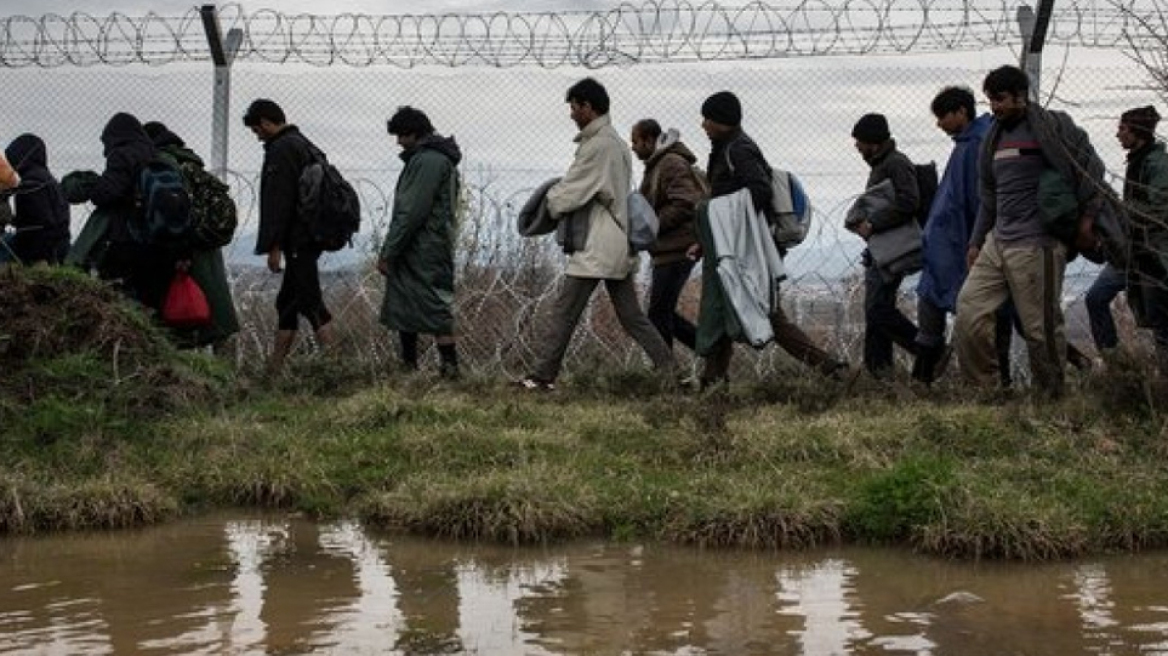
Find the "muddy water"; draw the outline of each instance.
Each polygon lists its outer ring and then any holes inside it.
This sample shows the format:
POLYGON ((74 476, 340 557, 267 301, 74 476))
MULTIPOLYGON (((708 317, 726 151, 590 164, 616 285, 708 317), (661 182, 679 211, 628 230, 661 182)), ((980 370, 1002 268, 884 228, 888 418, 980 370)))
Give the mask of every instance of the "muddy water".
POLYGON ((1006 654, 1168 654, 1168 554, 1116 557, 1040 566, 944 562, 895 550, 837 549, 800 554, 704 551, 655 545, 584 543, 533 550, 450 544, 369 532, 352 523, 314 523, 282 517, 212 517, 133 532, 0 540, 0 652, 27 654, 715 654, 803 654, 819 656, 854 654, 987 655, 1006 654))

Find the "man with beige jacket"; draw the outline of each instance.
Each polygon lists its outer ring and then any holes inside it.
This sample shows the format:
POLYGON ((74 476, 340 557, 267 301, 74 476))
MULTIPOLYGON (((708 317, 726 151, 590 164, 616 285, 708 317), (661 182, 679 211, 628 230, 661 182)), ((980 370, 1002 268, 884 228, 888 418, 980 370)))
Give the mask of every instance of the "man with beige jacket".
POLYGON ((672 352, 639 307, 634 279, 638 260, 629 247, 627 201, 631 190, 632 166, 630 153, 611 123, 607 90, 593 78, 586 78, 571 86, 566 95, 571 117, 579 129, 575 157, 567 172, 546 194, 547 208, 554 218, 584 227, 585 236, 582 243, 577 240, 565 240, 564 247, 569 256, 567 270, 547 320, 548 326, 537 348, 537 362, 531 374, 515 383, 518 387, 534 390, 552 390, 573 333, 598 283, 603 281, 622 327, 647 353, 656 369, 674 374, 676 365, 672 352))

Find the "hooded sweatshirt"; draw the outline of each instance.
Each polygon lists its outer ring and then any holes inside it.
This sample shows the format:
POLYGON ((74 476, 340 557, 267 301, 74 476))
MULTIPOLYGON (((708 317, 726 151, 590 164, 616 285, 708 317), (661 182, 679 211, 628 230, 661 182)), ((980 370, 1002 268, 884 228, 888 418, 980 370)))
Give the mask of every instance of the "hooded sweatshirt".
POLYGON ((35 241, 41 243, 58 243, 63 240, 68 242, 70 217, 68 204, 57 180, 47 168, 46 146, 42 139, 32 134, 21 134, 6 148, 5 155, 21 177, 21 185, 9 194, 14 196, 15 225, 19 241, 35 241))
POLYGON ((645 163, 645 170, 640 189, 656 211, 660 224, 656 242, 650 250, 653 266, 659 266, 684 260, 689 247, 696 243, 695 219, 697 205, 706 195, 693 168, 696 157, 685 144, 680 141, 676 130, 671 130, 664 134, 656 150, 645 163))

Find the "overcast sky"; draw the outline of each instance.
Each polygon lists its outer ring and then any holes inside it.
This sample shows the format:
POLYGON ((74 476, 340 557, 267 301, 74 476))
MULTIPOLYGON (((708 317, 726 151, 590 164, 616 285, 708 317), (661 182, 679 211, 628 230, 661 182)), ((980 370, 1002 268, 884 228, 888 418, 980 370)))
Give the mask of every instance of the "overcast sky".
MULTIPOLYGON (((268 2, 252 1, 239 3, 246 12, 273 9, 286 13, 311 13, 331 15, 342 13, 360 13, 380 15, 413 13, 474 12, 496 11, 531 12, 612 7, 619 3, 602 0, 427 0, 423 3, 413 0, 333 0, 329 3, 318 0, 273 0, 268 2)), ((49 13, 66 15, 79 11, 95 15, 104 15, 115 12, 131 15, 142 15, 150 11, 162 15, 182 15, 192 8, 203 4, 186 0, 104 0, 100 3, 77 0, 0 0, 0 15, 39 15, 49 13)), ((220 7, 228 4, 219 2, 220 7)))

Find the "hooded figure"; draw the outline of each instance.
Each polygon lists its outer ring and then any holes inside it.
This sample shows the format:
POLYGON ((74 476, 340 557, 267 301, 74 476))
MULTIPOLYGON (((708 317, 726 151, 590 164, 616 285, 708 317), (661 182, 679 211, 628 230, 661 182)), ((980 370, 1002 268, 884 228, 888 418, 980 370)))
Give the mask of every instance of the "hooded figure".
MULTIPOLYGON (((239 331, 239 324, 221 248, 195 249, 190 252, 189 273, 205 294, 211 311, 211 324, 204 327, 174 330, 181 346, 201 346, 218 343, 239 331)), ((184 141, 160 122, 149 122, 142 127, 162 154, 173 159, 184 173, 191 167, 204 169, 204 162, 196 153, 187 147, 184 141)))
POLYGON ((46 147, 42 139, 34 134, 21 134, 6 148, 5 155, 21 179, 19 186, 5 195, 13 197, 15 234, 7 242, 8 248, 0 250, 0 262, 10 256, 25 264, 44 262, 55 264, 62 262, 69 248, 70 232, 70 211, 61 186, 48 169, 46 147))
POLYGON ((379 259, 386 263, 386 292, 380 315, 380 322, 392 330, 413 333, 451 335, 454 329, 454 256, 457 231, 456 212, 461 182, 457 167, 463 155, 453 138, 432 133, 420 138, 412 148, 405 149, 400 155, 405 164, 396 184, 391 223, 379 259))
POLYGON ((128 225, 135 212, 139 176, 144 166, 154 157, 156 150, 137 118, 125 112, 115 114, 106 125, 101 136, 106 164, 103 172, 79 171, 66 175, 62 182, 67 200, 74 204, 91 202, 95 207, 69 253, 66 262, 86 269, 95 268, 102 279, 119 281, 128 295, 152 309, 159 308, 173 274, 174 257, 159 249, 135 242, 130 235, 128 225))

